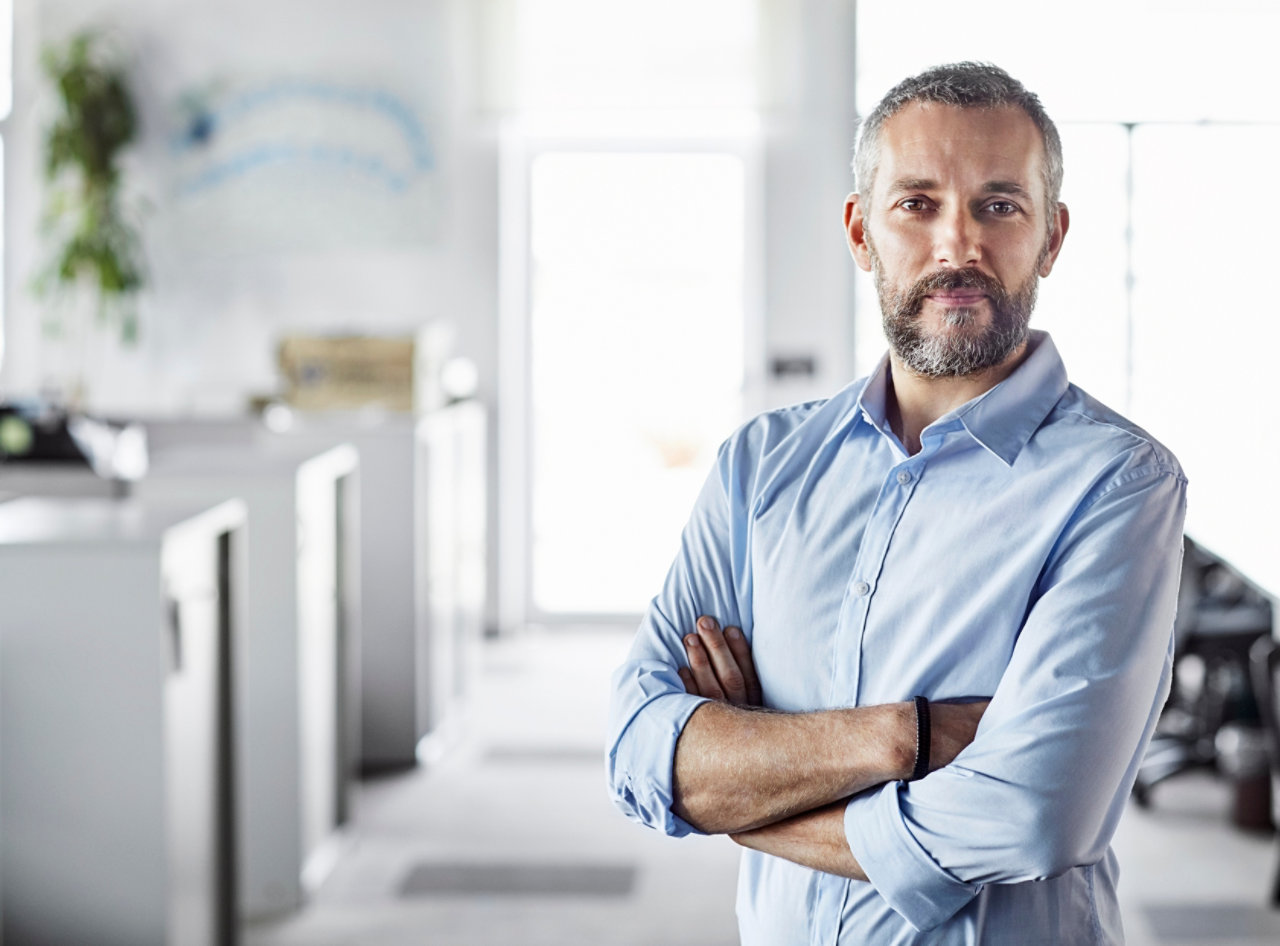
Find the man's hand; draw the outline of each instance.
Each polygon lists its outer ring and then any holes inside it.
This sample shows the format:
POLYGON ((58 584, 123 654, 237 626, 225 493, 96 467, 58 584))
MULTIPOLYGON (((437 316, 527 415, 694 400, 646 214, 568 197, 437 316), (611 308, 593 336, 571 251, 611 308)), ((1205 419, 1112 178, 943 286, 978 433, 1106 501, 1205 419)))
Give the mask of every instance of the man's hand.
POLYGON ((740 628, 730 626, 721 631, 716 620, 708 616, 698 618, 696 632, 686 636, 684 640, 690 667, 677 670, 688 693, 737 705, 761 706, 763 702, 761 689, 754 665, 749 644, 740 628))
MULTIPOLYGON (((931 728, 929 771, 933 771, 949 764, 975 737, 977 726, 990 701, 984 700, 979 702, 959 703, 931 702, 929 706, 931 728)), ((914 706, 907 704, 911 709, 914 714, 914 706)))

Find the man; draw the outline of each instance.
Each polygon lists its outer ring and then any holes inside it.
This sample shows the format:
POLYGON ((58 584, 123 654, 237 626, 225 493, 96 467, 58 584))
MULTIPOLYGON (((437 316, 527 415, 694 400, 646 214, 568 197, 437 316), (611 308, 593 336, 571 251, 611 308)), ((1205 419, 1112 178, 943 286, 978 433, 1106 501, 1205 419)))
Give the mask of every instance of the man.
POLYGON ((1068 229, 1059 137, 1036 97, 996 67, 967 63, 933 69, 892 89, 861 129, 855 164, 859 191, 845 202, 846 236, 856 263, 874 275, 891 350, 875 372, 826 400, 774 411, 750 421, 724 444, 685 530, 681 550, 614 680, 608 765, 613 797, 629 816, 671 834, 726 833, 744 847, 737 909, 743 944, 1111 944, 1123 941, 1115 894, 1117 869, 1109 844, 1169 684, 1186 481, 1174 457, 1150 436, 1071 385, 1049 336, 1027 330, 1039 278, 1049 276, 1068 229))

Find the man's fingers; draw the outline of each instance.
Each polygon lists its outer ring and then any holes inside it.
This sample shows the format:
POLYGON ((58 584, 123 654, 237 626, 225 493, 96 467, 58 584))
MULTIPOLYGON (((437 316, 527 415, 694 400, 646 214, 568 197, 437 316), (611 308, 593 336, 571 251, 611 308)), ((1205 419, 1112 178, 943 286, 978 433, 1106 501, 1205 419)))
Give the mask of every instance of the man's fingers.
POLYGON ((705 616, 700 618, 697 623, 697 631, 707 653, 716 677, 728 701, 735 704, 747 703, 747 693, 745 676, 739 665, 734 653, 730 651, 724 636, 717 622, 712 618, 705 616))
POLYGON ((687 670, 681 668, 680 676, 689 692, 714 699, 722 699, 734 704, 762 705, 761 688, 751 655, 749 643, 738 627, 728 627, 723 632, 714 618, 703 616, 697 620, 695 633, 687 635, 684 640, 689 663, 687 670))
POLYGON ((690 634, 685 637, 686 650, 689 660, 691 674, 694 680, 697 694, 712 699, 722 700, 726 698, 713 670, 706 650, 697 634, 690 634))
POLYGON ((727 645, 743 675, 747 704, 755 706, 763 705, 762 692, 752 657, 750 646, 740 628, 731 626, 725 629, 725 636, 727 645))

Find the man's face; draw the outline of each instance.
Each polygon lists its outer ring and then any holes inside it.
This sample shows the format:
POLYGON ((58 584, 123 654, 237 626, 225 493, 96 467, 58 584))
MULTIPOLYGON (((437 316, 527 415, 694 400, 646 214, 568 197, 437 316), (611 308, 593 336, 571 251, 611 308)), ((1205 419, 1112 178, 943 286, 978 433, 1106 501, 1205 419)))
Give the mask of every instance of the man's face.
POLYGON ((913 102, 885 122, 880 134, 880 159, 869 206, 862 195, 853 195, 846 207, 846 226, 852 251, 860 266, 874 275, 890 346, 908 369, 927 377, 964 376, 999 365, 1022 350, 1039 278, 1050 273, 1068 223, 1065 207, 1047 209, 1042 170, 1044 154, 1040 133, 1028 115, 1016 108, 968 109, 913 102))

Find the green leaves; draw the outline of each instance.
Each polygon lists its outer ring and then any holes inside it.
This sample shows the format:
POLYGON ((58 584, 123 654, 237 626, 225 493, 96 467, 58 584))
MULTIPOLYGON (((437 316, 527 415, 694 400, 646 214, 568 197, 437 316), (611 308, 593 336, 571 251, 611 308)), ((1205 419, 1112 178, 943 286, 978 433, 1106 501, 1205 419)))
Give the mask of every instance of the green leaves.
POLYGON ((119 160, 124 149, 135 139, 138 129, 136 113, 123 65, 103 51, 100 34, 86 30, 71 37, 64 46, 45 49, 42 65, 58 96, 59 111, 45 135, 44 167, 47 186, 44 230, 55 245, 49 264, 37 279, 36 289, 44 294, 55 288, 88 287, 98 295, 100 315, 118 314, 122 340, 129 341, 136 335, 136 321, 130 305, 121 305, 143 287, 145 277, 139 235, 121 209, 119 160))

